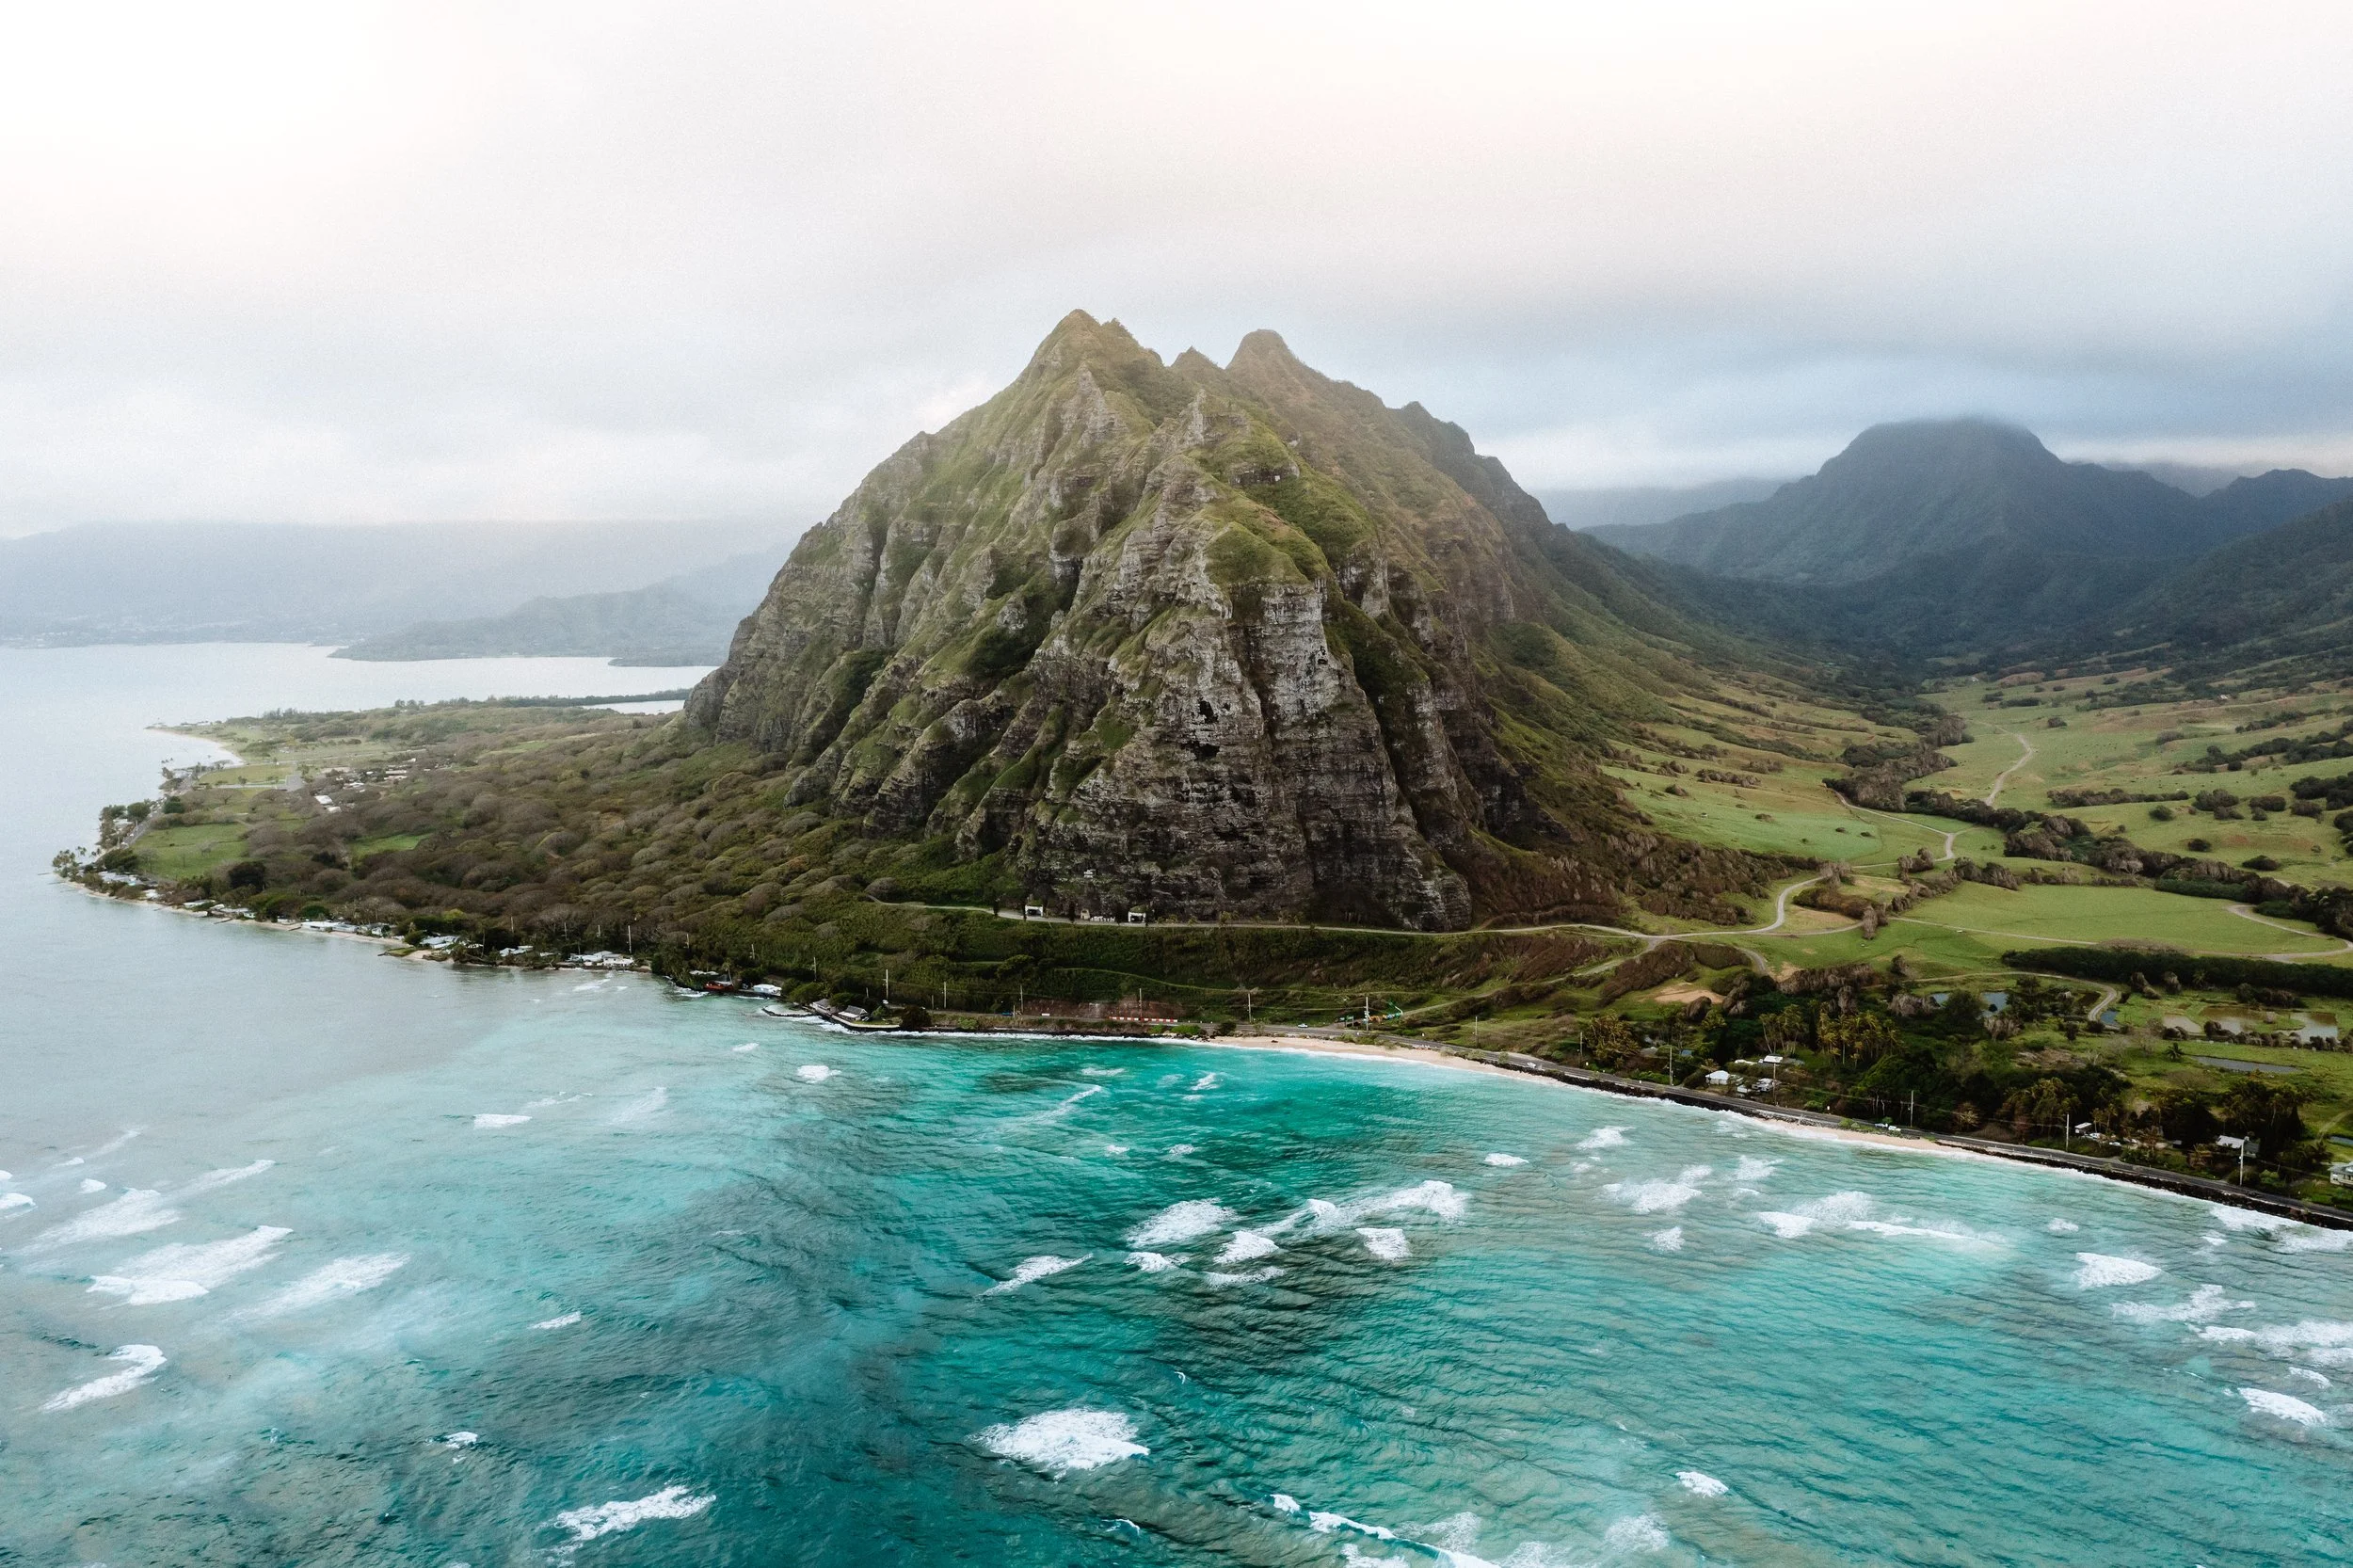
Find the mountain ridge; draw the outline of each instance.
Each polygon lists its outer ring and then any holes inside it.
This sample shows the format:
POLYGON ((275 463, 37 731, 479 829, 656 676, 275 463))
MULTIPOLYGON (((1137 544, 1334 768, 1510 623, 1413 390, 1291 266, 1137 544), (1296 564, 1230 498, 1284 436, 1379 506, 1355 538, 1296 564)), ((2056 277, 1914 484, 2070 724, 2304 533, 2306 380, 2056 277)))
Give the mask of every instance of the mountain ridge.
POLYGON ((698 732, 767 754, 788 799, 997 866, 1028 903, 1452 927, 1501 911, 1616 910, 1622 884, 1705 904, 1757 880, 1753 863, 1651 834, 1597 768, 1609 735, 1669 714, 1665 695, 1703 683, 1695 661, 1729 643, 1639 589, 1608 551, 1561 528, 1455 425, 1311 371, 1272 332, 1252 332, 1223 368, 1192 349, 1164 365, 1117 325, 1073 312, 996 397, 895 452, 801 542, 684 715, 698 732))

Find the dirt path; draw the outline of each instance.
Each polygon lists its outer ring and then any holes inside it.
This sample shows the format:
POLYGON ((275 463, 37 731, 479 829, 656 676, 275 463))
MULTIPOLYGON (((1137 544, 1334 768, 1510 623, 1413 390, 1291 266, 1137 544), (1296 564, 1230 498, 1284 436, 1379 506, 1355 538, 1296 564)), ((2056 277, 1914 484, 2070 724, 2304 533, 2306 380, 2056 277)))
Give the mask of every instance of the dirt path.
POLYGON ((2005 731, 2008 736, 2021 744, 2023 755, 1995 777, 1983 801, 1989 807, 1994 806, 2002 790, 2014 773, 2037 754, 2031 744, 2021 733, 2005 731))
MULTIPOLYGON (((2251 905, 2232 903, 2226 906, 2232 914, 2267 927, 2295 935, 2324 935, 2317 933, 2308 934, 2256 913, 2251 905)), ((2290 961, 2331 956, 2353 952, 2353 942, 2340 938, 2338 947, 2314 952, 2310 951, 2259 955, 2266 958, 2281 961, 2290 961)))

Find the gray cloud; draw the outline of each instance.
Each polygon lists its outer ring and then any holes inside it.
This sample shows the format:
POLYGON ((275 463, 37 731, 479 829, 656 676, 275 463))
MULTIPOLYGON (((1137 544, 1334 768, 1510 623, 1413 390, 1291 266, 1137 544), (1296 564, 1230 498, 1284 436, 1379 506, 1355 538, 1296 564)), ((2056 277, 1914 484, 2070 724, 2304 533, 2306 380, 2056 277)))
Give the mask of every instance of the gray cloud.
POLYGON ((2338 77, 2353 24, 2340 6, 1991 6, 1940 17, 1852 4, 1558 7, 1256 4, 1168 10, 1057 5, 124 8, 12 21, 0 46, 0 530, 104 518, 815 518, 890 448, 992 390, 1072 305, 1121 318, 1155 347, 1224 353, 1248 328, 1274 325, 1311 363, 1459 420, 1532 485, 1639 483, 1807 469, 1877 418, 1980 411, 2027 422, 2073 455, 2353 465, 2353 101, 2338 77))

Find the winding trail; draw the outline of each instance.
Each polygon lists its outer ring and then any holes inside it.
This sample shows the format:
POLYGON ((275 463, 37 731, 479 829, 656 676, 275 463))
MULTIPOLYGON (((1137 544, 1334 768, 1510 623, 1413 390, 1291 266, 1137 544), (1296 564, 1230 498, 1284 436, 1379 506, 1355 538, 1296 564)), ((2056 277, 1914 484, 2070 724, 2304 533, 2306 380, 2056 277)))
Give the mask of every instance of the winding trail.
POLYGON ((2003 731, 2021 745, 2023 756, 1996 776, 1982 803, 1989 807, 1994 806, 2002 790, 2014 773, 2036 756, 2035 750, 2024 735, 2017 732, 2003 731))
MULTIPOLYGON (((2258 955, 2265 958, 2281 961, 2292 961, 2353 953, 2353 942, 2340 938, 2338 947, 2316 952, 2306 951, 2285 953, 2273 953, 2258 955)), ((2231 914, 2267 927, 2295 935, 2303 936, 2308 934, 2258 914, 2250 904, 2231 904, 2226 906, 2231 914)))

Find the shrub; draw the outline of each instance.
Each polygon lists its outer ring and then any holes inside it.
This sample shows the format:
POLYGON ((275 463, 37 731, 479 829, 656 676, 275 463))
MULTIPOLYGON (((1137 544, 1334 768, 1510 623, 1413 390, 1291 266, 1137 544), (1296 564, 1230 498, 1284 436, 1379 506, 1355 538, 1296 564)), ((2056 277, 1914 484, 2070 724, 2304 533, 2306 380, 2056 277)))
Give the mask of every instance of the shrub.
POLYGON ((2160 823, 2166 823, 2174 820, 2174 813, 2169 806, 2159 805, 2152 808, 2149 813, 2151 820, 2160 823))
POLYGON ((2186 841, 2185 848, 2193 854, 2203 854, 2211 851, 2212 845, 2210 841, 2201 838, 2193 838, 2186 841))

